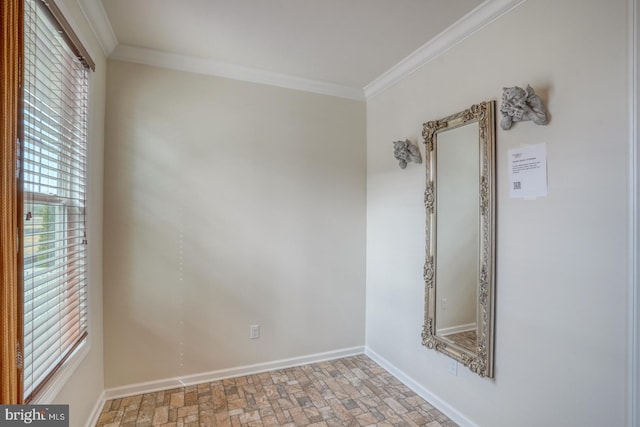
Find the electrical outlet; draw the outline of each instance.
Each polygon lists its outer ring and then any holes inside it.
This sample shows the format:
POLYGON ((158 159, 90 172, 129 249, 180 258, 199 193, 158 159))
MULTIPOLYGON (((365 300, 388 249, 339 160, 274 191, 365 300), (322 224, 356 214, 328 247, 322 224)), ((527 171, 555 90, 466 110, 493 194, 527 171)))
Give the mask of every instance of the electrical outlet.
POLYGON ((442 298, 441 301, 441 308, 442 310, 446 310, 447 308, 447 300, 446 298, 442 298))
POLYGON ((251 325, 250 328, 250 339, 259 339, 260 337, 260 326, 258 325, 251 325))
POLYGON ((448 372, 452 375, 457 376, 458 361, 451 359, 450 358, 448 368, 448 372))

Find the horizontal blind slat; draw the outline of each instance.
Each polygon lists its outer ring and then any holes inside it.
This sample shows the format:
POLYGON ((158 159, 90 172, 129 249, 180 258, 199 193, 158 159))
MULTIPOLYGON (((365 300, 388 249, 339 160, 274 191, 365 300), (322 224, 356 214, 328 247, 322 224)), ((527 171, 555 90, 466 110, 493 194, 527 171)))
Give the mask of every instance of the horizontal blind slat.
POLYGON ((25 0, 24 131, 21 154, 22 168, 22 186, 25 217, 23 222, 24 282, 24 389, 26 403, 87 335, 88 323, 85 199, 86 193, 88 74, 86 66, 80 61, 42 0, 25 0))
POLYGON ((39 352, 39 348, 42 342, 45 341, 50 334, 42 334, 42 328, 45 327, 49 328, 56 327, 56 333, 65 333, 69 330, 75 330, 82 331, 85 327, 76 327, 76 325, 82 323, 83 313, 81 309, 82 305, 85 301, 79 299, 72 305, 64 305, 61 310, 60 307, 51 307, 49 310, 59 309, 59 318, 46 318, 38 324, 31 324, 30 327, 33 332, 29 341, 25 341, 25 348, 28 342, 32 347, 32 352, 35 357, 44 351, 51 351, 45 347, 39 352))

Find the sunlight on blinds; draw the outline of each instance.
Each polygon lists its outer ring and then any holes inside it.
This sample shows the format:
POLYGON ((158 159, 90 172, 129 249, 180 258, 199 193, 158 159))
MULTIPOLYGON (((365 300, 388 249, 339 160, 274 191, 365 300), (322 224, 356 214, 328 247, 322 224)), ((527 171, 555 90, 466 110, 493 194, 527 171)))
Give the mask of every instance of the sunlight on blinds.
POLYGON ((85 221, 88 70, 72 51, 46 8, 38 0, 25 0, 24 138, 22 150, 24 207, 24 393, 27 402, 64 362, 87 335, 86 247, 86 226, 85 221))

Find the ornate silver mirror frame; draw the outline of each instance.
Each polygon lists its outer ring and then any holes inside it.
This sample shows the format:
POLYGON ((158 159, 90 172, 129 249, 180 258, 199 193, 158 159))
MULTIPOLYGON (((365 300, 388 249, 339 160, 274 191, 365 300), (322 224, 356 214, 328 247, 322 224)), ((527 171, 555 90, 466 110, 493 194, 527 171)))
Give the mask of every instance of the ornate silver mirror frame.
MULTIPOLYGON (((422 336, 423 345, 451 357, 482 377, 493 378, 495 255, 495 101, 489 101, 474 105, 468 109, 440 120, 430 121, 424 124, 423 135, 426 146, 425 164, 427 177, 425 196, 426 218, 426 257, 424 269, 425 291, 425 315, 422 336), (478 242, 477 255, 477 265, 473 266, 472 278, 475 288, 471 301, 475 301, 475 340, 470 344, 463 345, 439 332, 438 317, 438 299, 442 304, 442 308, 446 308, 446 301, 437 293, 445 284, 439 281, 437 256, 438 252, 438 237, 443 245, 452 235, 437 236, 438 190, 438 135, 444 143, 444 132, 477 123, 478 133, 478 153, 474 153, 479 164, 472 169, 479 172, 477 187, 474 176, 472 189, 477 188, 478 194, 472 198, 478 202, 472 202, 473 214, 477 216, 477 237, 474 230, 474 241, 478 242)), ((474 147, 474 142, 470 141, 470 146, 474 147)))

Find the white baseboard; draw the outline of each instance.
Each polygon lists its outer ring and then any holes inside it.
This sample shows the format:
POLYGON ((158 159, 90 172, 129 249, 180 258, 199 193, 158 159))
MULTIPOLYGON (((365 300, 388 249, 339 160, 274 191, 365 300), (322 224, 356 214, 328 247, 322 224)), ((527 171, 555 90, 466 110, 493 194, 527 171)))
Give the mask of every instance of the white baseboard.
POLYGON ((249 375, 280 369, 287 368, 357 355, 364 353, 364 346, 350 348, 280 360, 208 372, 129 385, 105 390, 104 395, 104 401, 112 399, 153 392, 207 382, 217 381, 223 379, 249 375))
POLYGON ((365 354, 374 361, 417 394, 445 415, 462 427, 479 427, 473 422, 449 404, 413 379, 368 347, 365 347, 365 354))
POLYGON ((105 392, 103 391, 97 401, 92 410, 85 426, 86 427, 92 427, 96 426, 101 413, 105 403, 106 403, 105 392))
POLYGON ((444 336, 456 333, 466 332, 469 331, 476 330, 476 323, 469 323, 471 324, 467 324, 450 327, 439 329, 436 331, 437 335, 444 336))

